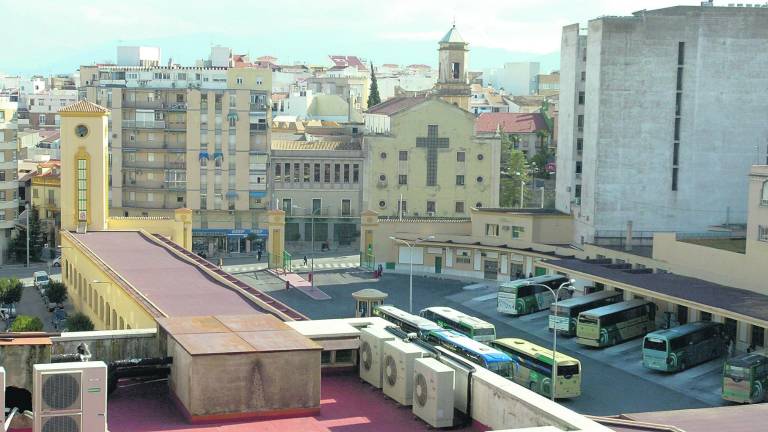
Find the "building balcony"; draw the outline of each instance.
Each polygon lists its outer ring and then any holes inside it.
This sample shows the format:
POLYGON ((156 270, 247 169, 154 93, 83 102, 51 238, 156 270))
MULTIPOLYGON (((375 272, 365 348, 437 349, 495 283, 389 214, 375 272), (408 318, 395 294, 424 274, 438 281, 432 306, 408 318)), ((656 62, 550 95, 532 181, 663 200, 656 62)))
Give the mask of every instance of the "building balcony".
POLYGON ((267 124, 265 123, 251 123, 250 126, 250 130, 251 132, 258 131, 266 131, 267 129, 267 124))
POLYGON ((15 140, 9 140, 7 141, 0 141, 0 150, 17 150, 18 146, 17 141, 15 140))
POLYGON ((249 108, 249 112, 256 113, 262 113, 267 111, 268 109, 268 105, 264 103, 252 103, 249 108))
POLYGON ((164 109, 164 102, 156 100, 151 101, 145 100, 138 101, 134 100, 122 100, 122 107, 126 108, 149 109, 164 109))
POLYGON ((168 161, 166 162, 165 163, 165 168, 167 169, 171 169, 182 170, 186 169, 186 162, 184 161, 168 161))
POLYGON ((156 140, 152 141, 146 141, 142 140, 140 141, 128 141, 123 144, 123 149, 138 150, 146 149, 151 150, 167 150, 174 151, 172 150, 185 151, 186 149, 186 142, 156 140))
POLYGON ((15 159, 10 161, 0 162, 0 170, 16 170, 18 167, 18 163, 15 159))
POLYGON ((128 168, 151 169, 159 169, 161 170, 165 168, 165 164, 164 161, 157 161, 135 160, 132 161, 128 160, 123 160, 123 167, 128 168))
POLYGON ((145 121, 127 120, 123 120, 123 128, 134 129, 165 129, 165 121, 145 121))
POLYGON ((186 122, 166 122, 166 124, 165 128, 168 130, 185 131, 187 126, 186 127, 186 122))
POLYGON ((147 201, 123 200, 123 208, 153 209, 169 209, 169 210, 181 208, 185 207, 185 202, 167 202, 161 199, 159 200, 147 201))
POLYGON ((6 200, 4 201, 0 200, 0 209, 4 210, 13 208, 15 209, 19 207, 20 203, 18 199, 12 199, 10 200, 6 200))
POLYGON ((15 228, 15 221, 13 220, 7 221, 9 220, 0 220, 0 229, 11 229, 15 228))
POLYGON ((187 104, 184 102, 177 102, 175 103, 171 103, 166 105, 165 109, 169 111, 186 111, 187 109, 187 104))
POLYGON ((0 190, 17 189, 18 187, 18 181, 14 180, 10 180, 12 181, 0 181, 0 190))

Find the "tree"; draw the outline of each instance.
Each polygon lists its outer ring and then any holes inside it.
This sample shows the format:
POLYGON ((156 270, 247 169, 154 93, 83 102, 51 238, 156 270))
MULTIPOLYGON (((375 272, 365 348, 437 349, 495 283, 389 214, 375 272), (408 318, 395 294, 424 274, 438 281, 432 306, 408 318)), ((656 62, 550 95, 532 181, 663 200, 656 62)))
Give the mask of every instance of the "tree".
POLYGON ((536 175, 537 178, 543 178, 548 179, 550 176, 546 169, 547 164, 554 161, 555 156, 550 150, 543 146, 531 159, 531 165, 535 165, 537 170, 536 175))
POLYGON ((15 278, 4 278, 0 280, 0 303, 5 304, 12 304, 17 303, 21 300, 23 292, 23 283, 15 278))
POLYGON ((44 327, 42 321, 37 317, 25 315, 19 315, 13 322, 10 328, 10 332, 33 332, 42 331, 44 327))
POLYGON ((94 330, 94 325, 90 318, 86 315, 80 312, 77 312, 67 318, 66 324, 67 330, 71 332, 82 331, 90 331, 94 330))
POLYGON ((528 172, 529 170, 524 153, 521 151, 510 147, 506 150, 507 154, 506 158, 502 155, 502 160, 506 159, 501 168, 500 203, 501 207, 512 207, 520 205, 521 189, 521 182, 528 184, 529 178, 528 172))
MULTIPOLYGON (((29 241, 30 255, 30 261, 40 261, 43 246, 45 242, 45 236, 41 229, 41 225, 37 208, 33 206, 28 213, 30 234, 29 241)), ((26 262, 26 256, 27 246, 26 239, 26 224, 23 224, 17 228, 17 235, 12 241, 9 248, 14 257, 17 262, 26 262)))
POLYGON ((64 284, 60 282, 51 281, 46 289, 46 295, 48 298, 49 302, 59 304, 65 302, 68 296, 66 288, 64 284))
POLYGON ((378 88, 377 81, 374 70, 373 63, 371 63, 371 81, 368 99, 367 101, 367 105, 369 108, 378 104, 381 102, 378 88))

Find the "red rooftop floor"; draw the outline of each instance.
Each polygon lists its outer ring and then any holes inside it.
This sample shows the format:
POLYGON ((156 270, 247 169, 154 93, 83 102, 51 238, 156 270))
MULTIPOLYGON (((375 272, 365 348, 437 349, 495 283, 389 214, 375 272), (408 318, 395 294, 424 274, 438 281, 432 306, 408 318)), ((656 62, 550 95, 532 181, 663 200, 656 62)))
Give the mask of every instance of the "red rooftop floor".
MULTIPOLYGON (((326 376, 322 377, 321 404, 321 414, 317 416, 218 424, 192 425, 187 423, 172 403, 166 382, 149 383, 121 387, 108 399, 108 427, 111 432, 171 432, 252 432, 271 431, 331 432, 430 431, 426 423, 414 417, 410 407, 401 407, 391 400, 385 398, 381 391, 361 382, 355 374, 326 376)), ((473 431, 472 427, 452 429, 458 431, 473 431)))

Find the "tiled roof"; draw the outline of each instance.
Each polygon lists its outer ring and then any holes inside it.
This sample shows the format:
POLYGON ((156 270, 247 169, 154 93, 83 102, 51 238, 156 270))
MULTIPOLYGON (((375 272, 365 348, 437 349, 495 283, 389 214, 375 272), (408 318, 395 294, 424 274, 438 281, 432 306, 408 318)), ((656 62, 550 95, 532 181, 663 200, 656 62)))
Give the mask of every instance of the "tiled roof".
POLYGON ((397 96, 389 99, 372 107, 369 107, 366 113, 372 114, 391 115, 417 105, 427 100, 425 96, 410 97, 406 96, 397 96))
POLYGON ((324 141, 302 141, 280 140, 272 140, 272 150, 312 151, 319 151, 360 150, 361 148, 360 143, 350 142, 324 141))
POLYGON ((81 100, 70 105, 64 107, 59 110, 60 113, 72 112, 73 113, 107 113, 110 111, 108 109, 99 105, 93 103, 86 100, 81 100))
POLYGON ((547 128, 546 123, 543 117, 540 113, 483 113, 475 120, 475 127, 476 133, 495 133, 498 126, 502 132, 511 133, 534 133, 538 130, 544 130, 547 128))

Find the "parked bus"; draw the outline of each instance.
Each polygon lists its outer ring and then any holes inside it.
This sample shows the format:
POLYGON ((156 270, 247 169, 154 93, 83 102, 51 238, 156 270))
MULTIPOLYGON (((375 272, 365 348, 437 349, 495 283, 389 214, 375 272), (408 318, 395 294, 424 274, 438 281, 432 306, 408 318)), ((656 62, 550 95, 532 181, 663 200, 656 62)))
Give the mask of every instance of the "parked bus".
POLYGON ((381 305, 373 309, 373 315, 384 319, 395 324, 407 333, 416 333, 419 337, 423 337, 429 331, 442 329, 438 325, 433 322, 419 316, 411 314, 393 306, 385 305, 381 305))
MULTIPOLYGON (((544 275, 531 278, 512 281, 504 283, 499 286, 497 298, 497 308, 498 312, 514 315, 519 315, 531 313, 547 309, 553 302, 554 298, 550 290, 540 285, 545 285, 551 288, 555 291, 564 283, 568 283, 569 279, 563 276, 557 275, 544 275)), ((561 298, 570 295, 568 290, 561 293, 561 298)))
POLYGON ((497 338, 494 325, 478 318, 464 314, 464 313, 449 307, 430 307, 424 309, 420 312, 420 316, 429 320, 446 329, 454 330, 467 336, 475 340, 483 342, 489 342, 497 338))
POLYGON ((768 356, 764 353, 750 353, 728 359, 725 363, 723 370, 722 398, 726 400, 741 403, 758 403, 765 400, 766 390, 768 387, 768 356))
POLYGON ((453 330, 442 330, 431 331, 426 334, 425 340, 433 345, 442 347, 452 352, 465 359, 482 366, 497 374, 506 378, 512 379, 515 368, 513 361, 508 355, 496 349, 482 343, 474 340, 460 333, 453 330))
POLYGON ((650 331, 654 330, 656 305, 645 300, 635 299, 601 307, 580 313, 578 317, 577 330, 577 342, 584 345, 599 347, 611 346, 644 334, 650 331))
POLYGON ((623 294, 618 292, 608 291, 600 291, 590 294, 571 298, 558 301, 550 306, 549 327, 550 330, 557 328, 559 334, 567 336, 576 336, 577 317, 581 312, 620 302, 623 300, 623 294))
POLYGON ((649 333, 645 337, 643 343, 643 365, 647 368, 667 372, 675 372, 684 370, 688 367, 714 359, 724 354, 727 349, 727 338, 724 331, 724 325, 720 323, 701 321, 649 333))
MULTIPOLYGON (((551 397, 551 381, 553 364, 552 355, 552 350, 534 344, 525 340, 516 338, 505 338, 491 342, 491 346, 509 355, 518 367, 514 374, 513 380, 519 384, 547 397, 551 397)), ((557 353, 557 379, 555 389, 555 398, 572 398, 580 395, 581 375, 581 369, 580 362, 576 359, 561 353, 557 353)))

